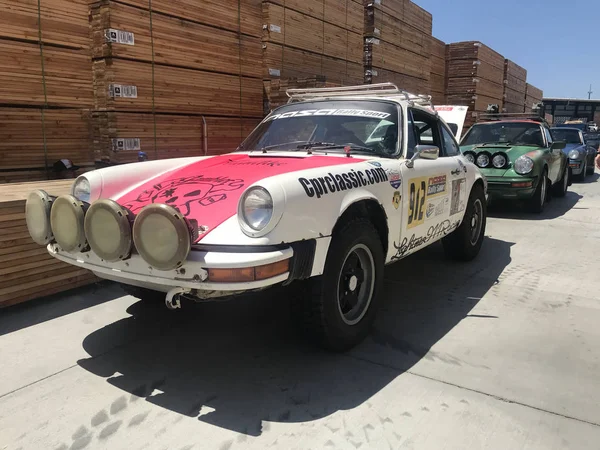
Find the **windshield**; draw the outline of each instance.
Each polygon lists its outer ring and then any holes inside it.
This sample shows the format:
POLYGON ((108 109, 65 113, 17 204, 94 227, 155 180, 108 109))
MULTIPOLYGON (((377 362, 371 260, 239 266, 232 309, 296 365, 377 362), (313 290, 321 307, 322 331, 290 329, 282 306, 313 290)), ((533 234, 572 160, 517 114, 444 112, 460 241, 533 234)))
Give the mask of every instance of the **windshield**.
POLYGON ((497 123, 486 123, 474 125, 462 141, 461 145, 506 144, 528 146, 535 146, 544 147, 544 142, 541 130, 539 125, 534 123, 518 122, 501 122, 497 123))
POLYGON ((290 104, 278 109, 266 118, 238 149, 245 151, 314 151, 343 152, 350 148, 351 153, 370 154, 385 157, 391 157, 399 155, 399 110, 395 104, 387 101, 346 101, 321 101, 290 104))
POLYGON ((564 141, 568 144, 582 144, 581 140, 580 135, 578 130, 560 129, 551 129, 552 138, 556 141, 564 141))

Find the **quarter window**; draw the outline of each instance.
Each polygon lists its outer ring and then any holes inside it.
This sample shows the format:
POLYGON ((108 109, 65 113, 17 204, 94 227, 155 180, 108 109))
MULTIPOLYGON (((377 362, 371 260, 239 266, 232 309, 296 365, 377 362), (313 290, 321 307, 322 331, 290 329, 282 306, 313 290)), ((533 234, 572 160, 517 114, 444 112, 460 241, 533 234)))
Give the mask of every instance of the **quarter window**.
POLYGON ((444 142, 444 156, 456 156, 460 153, 460 149, 453 136, 447 129, 444 125, 440 124, 441 125, 442 135, 444 142))

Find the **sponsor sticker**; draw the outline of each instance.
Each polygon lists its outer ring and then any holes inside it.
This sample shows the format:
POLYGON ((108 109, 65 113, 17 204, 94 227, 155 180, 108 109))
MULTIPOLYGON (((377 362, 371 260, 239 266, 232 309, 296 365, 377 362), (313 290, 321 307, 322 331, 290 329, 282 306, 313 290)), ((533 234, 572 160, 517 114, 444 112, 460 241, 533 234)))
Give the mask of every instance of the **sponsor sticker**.
POLYGON ((401 185, 402 182, 400 173, 401 172, 393 170, 389 170, 388 173, 390 185, 395 189, 398 189, 401 185))
POLYGON ((452 222, 447 219, 440 223, 430 226, 425 236, 417 236, 414 234, 409 238, 405 236, 399 244, 394 241, 394 246, 397 252, 392 258, 392 260, 397 260, 402 258, 409 253, 418 248, 424 246, 430 242, 448 235, 458 227, 460 223, 459 221, 452 222))
POLYGON ((381 119, 385 119, 392 114, 379 111, 352 109, 311 109, 309 110, 291 111, 280 114, 274 114, 266 118, 265 122, 296 117, 323 116, 344 116, 365 117, 381 119))
POLYGON ((441 175, 434 177, 430 177, 428 181, 427 194, 428 197, 436 196, 442 194, 446 192, 446 175, 441 175))
POLYGON ((393 206, 397 209, 399 208, 401 200, 401 195, 399 191, 395 191, 393 195, 393 206))
POLYGON ((442 215, 447 211, 447 207, 449 203, 449 199, 446 197, 439 199, 435 199, 428 201, 426 213, 426 221, 442 215))
POLYGON ((356 170, 353 169, 348 172, 335 174, 329 173, 321 177, 309 178, 299 178, 298 180, 305 192, 307 196, 311 198, 315 197, 319 199, 325 195, 360 187, 373 185, 388 181, 388 176, 383 168, 372 168, 374 169, 356 170))
POLYGON ((465 210, 466 204, 466 179, 465 178, 461 179, 452 181, 452 192, 451 197, 450 216, 461 212, 465 210))

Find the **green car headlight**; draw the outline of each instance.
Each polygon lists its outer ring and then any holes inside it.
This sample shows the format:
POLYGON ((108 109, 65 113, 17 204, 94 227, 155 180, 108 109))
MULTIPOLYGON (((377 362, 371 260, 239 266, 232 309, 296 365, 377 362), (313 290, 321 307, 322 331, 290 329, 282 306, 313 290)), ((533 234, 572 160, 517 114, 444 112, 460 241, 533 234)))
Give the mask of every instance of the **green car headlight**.
POLYGON ((529 157, 524 155, 520 157, 515 161, 514 168, 515 172, 521 175, 525 175, 530 173, 534 167, 534 161, 529 157))

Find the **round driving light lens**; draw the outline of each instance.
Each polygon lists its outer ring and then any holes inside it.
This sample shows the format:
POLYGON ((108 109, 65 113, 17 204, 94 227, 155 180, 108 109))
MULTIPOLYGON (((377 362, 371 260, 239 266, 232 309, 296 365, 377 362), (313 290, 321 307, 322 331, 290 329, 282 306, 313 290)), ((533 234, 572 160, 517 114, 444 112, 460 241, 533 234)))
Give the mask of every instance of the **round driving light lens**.
POLYGON ((495 155, 492 160, 492 163, 494 167, 500 169, 506 166, 507 160, 505 156, 500 154, 499 155, 495 155))
POLYGON ((568 157, 569 159, 573 159, 575 160, 580 158, 580 154, 579 151, 575 150, 573 150, 569 152, 568 157))
POLYGON ((475 154, 471 152, 468 152, 464 154, 465 158, 471 163, 475 163, 475 154))
POLYGON ((191 248, 191 234, 187 223, 182 215, 173 207, 163 204, 153 204, 144 207, 135 220, 133 228, 133 238, 136 249, 144 260, 153 267, 162 270, 171 270, 181 266, 186 259, 191 248))
POLYGON ((124 259, 129 256, 132 244, 132 234, 127 211, 113 200, 105 199, 98 201, 91 205, 85 216, 84 227, 86 236, 90 246, 94 253, 104 260, 110 262, 115 262, 124 259))
POLYGON ((80 176, 75 182, 73 186, 73 196, 82 201, 89 202, 91 197, 91 187, 89 182, 87 178, 80 176))
POLYGON ((515 161, 514 168, 515 172, 521 175, 524 175, 529 173, 533 170, 534 164, 533 160, 525 155, 520 157, 515 161))
POLYGON ((271 220, 273 213, 273 201, 271 196, 267 190, 260 187, 259 187, 248 190, 244 195, 242 201, 242 212, 243 220, 253 231, 261 231, 268 225, 271 220))
POLYGON ((490 162, 490 157, 486 154, 484 153, 477 156, 476 163, 480 168, 484 168, 488 166, 490 162))
POLYGON ((52 204, 52 200, 48 194, 42 190, 37 190, 30 193, 26 201, 25 211, 27 228, 32 239, 39 245, 46 245, 53 239, 53 235, 50 222, 50 212, 52 204))
POLYGON ((82 251, 87 247, 87 243, 84 230, 85 204, 81 201, 71 195, 64 195, 57 198, 52 205, 50 216, 50 220, 52 231, 57 242, 62 249, 68 252, 82 251))

